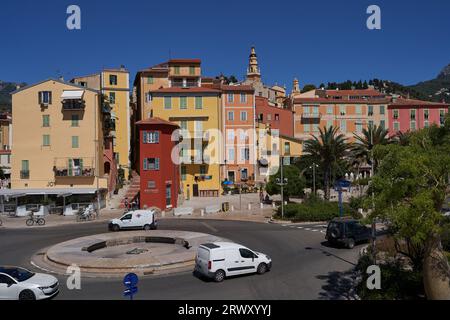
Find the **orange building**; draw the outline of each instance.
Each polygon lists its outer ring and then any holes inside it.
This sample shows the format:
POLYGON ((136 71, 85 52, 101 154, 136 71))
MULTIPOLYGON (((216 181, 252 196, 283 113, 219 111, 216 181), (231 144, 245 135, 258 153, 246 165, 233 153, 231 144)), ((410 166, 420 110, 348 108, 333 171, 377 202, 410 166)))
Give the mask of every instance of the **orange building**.
POLYGON ((224 162, 225 166, 224 179, 234 182, 253 182, 255 179, 255 156, 256 152, 255 135, 255 99, 253 86, 247 85, 221 85, 222 95, 222 110, 224 145, 224 162))
POLYGON ((295 137, 302 140, 310 139, 311 135, 315 135, 319 134, 319 128, 334 126, 339 128, 340 133, 344 134, 350 141, 354 141, 354 134, 361 134, 363 129, 371 125, 376 125, 388 128, 388 115, 387 108, 390 101, 390 97, 373 89, 355 90, 330 90, 318 89, 312 97, 310 93, 307 95, 298 94, 293 98, 294 122, 294 129, 295 137))

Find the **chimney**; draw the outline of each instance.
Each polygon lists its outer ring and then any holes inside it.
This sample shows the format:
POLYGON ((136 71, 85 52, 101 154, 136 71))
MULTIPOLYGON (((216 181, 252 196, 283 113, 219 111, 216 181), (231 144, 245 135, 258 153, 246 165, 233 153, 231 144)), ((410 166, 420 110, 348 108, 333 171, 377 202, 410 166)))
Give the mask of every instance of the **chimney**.
POLYGON ((19 90, 21 87, 18 83, 16 86, 16 90, 19 90))
POLYGON ((122 64, 120 67, 121 72, 122 71, 125 71, 125 66, 122 64))
POLYGON ((59 78, 60 81, 64 82, 64 78, 65 77, 61 76, 59 78))

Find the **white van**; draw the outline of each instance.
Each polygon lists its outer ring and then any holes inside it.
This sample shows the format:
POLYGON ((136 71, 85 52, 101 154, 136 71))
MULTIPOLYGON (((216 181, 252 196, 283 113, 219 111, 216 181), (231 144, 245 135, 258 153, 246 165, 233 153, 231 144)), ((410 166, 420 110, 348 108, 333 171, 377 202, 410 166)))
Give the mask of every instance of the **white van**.
POLYGON ((152 210, 134 210, 136 211, 131 211, 124 214, 121 218, 117 219, 113 219, 109 221, 109 230, 116 231, 123 229, 141 229, 148 230, 157 228, 157 222, 155 216, 155 212, 152 210))
POLYGON ((261 253, 253 251, 239 244, 227 242, 216 242, 212 243, 207 243, 200 245, 197 252, 195 270, 202 275, 213 279, 217 282, 223 281, 225 277, 250 273, 255 273, 262 274, 271 269, 272 261, 270 257, 261 253))

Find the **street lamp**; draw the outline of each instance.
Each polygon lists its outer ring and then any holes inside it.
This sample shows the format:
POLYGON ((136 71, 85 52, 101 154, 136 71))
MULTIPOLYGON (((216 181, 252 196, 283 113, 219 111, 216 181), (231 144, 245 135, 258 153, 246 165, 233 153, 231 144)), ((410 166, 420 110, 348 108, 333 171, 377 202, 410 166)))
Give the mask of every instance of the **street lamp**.
POLYGON ((315 173, 315 169, 319 167, 316 163, 312 163, 314 164, 308 168, 312 169, 311 168, 313 169, 313 194, 316 195, 316 182, 314 181, 316 181, 315 177, 316 179, 315 173))
POLYGON ((284 219, 284 186, 287 185, 288 181, 288 179, 283 177, 283 158, 282 156, 280 157, 281 161, 280 167, 281 173, 280 171, 281 179, 276 177, 276 184, 280 186, 281 188, 281 203, 282 219, 284 219))

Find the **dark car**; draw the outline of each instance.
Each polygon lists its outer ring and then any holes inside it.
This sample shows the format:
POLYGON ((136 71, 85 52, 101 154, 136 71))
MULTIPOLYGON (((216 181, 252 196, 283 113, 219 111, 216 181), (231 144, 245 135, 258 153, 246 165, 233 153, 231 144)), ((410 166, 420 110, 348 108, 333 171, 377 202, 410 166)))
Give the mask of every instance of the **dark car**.
POLYGON ((371 228, 369 228, 361 224, 358 220, 346 218, 335 218, 329 222, 327 229, 326 236, 326 240, 331 244, 343 244, 350 249, 353 248, 356 243, 370 240, 372 236, 371 228))

